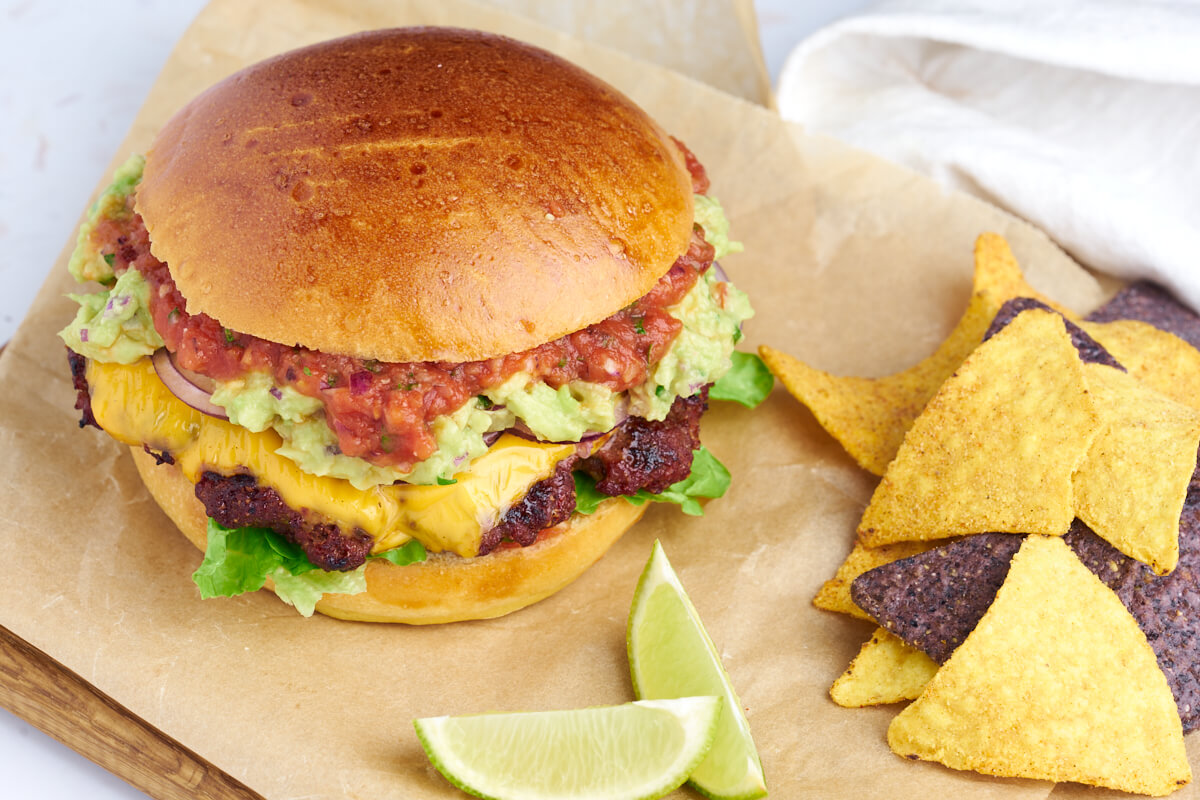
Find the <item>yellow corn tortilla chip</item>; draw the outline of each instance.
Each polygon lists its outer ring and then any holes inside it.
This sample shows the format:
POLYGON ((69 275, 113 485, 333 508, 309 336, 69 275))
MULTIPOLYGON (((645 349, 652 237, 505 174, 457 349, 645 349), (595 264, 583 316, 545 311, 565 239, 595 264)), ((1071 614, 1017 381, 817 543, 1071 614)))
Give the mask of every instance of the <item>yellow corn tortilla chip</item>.
POLYGON ((922 540, 985 532, 1039 533, 1059 536, 1067 531, 1074 517, 1072 476, 1087 452, 1099 422, 1082 377, 1082 364, 1059 315, 1033 309, 1025 312, 977 349, 944 384, 914 424, 873 495, 859 526, 860 541, 870 547, 906 540, 922 540))
POLYGON ((919 696, 938 668, 937 663, 924 653, 906 643, 883 628, 879 628, 863 646, 848 668, 832 685, 829 696, 842 707, 860 707, 912 700, 919 696))
POLYGON ((941 542, 904 542, 873 548, 867 548, 857 542, 842 564, 838 568, 834 577, 825 582, 813 600, 813 605, 821 609, 843 613, 862 619, 871 620, 871 616, 861 609, 851 598, 850 587, 856 577, 872 569, 923 552, 941 542))
POLYGON ((929 682, 921 696, 896 716, 888 730, 888 743, 899 756, 936 761, 953 768, 992 775, 1076 782, 1153 795, 1166 795, 1191 779, 1176 703, 1144 635, 1116 595, 1099 581, 1074 555, 1061 539, 1029 536, 1013 560, 1010 571, 993 604, 973 632, 929 682))
POLYGON ((883 475, 910 426, 940 386, 978 345, 1000 306, 1013 297, 1033 297, 1050 305, 1075 321, 1077 316, 1041 295, 1028 285, 1005 239, 989 232, 976 240, 973 294, 967 308, 950 335, 933 354, 905 371, 881 378, 843 377, 818 370, 780 351, 764 345, 758 351, 769 368, 795 398, 810 409, 821 426, 836 439, 859 465, 876 475, 883 475))
POLYGON ((1082 370, 1101 424, 1085 459, 1073 477, 1076 515, 1099 535, 1123 553, 1145 563, 1162 576, 1174 570, 1179 558, 1179 521, 1191 477, 1196 467, 1197 449, 1200 444, 1200 412, 1166 397, 1128 374, 1101 364, 1085 364, 1082 370))
POLYGON ((1186 341, 1173 334, 1138 320, 1119 320, 1106 323, 1082 322, 1081 327, 1107 350, 1133 375, 1158 391, 1185 405, 1200 409, 1200 352, 1186 341))

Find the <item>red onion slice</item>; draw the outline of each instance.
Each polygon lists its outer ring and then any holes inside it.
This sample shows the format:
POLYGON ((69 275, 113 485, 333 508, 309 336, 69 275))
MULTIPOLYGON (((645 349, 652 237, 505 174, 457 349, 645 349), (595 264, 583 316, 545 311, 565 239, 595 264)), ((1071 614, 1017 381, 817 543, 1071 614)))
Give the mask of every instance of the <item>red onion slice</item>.
POLYGON ((504 431, 493 431, 491 432, 484 433, 482 437, 485 444, 489 448, 503 435, 504 431))
POLYGON ((165 348, 161 348, 153 354, 152 362, 158 377, 173 395, 190 407, 207 415, 226 420, 228 416, 224 409, 211 401, 211 391, 197 384, 201 382, 210 383, 209 379, 184 370, 176 365, 172 356, 165 348))

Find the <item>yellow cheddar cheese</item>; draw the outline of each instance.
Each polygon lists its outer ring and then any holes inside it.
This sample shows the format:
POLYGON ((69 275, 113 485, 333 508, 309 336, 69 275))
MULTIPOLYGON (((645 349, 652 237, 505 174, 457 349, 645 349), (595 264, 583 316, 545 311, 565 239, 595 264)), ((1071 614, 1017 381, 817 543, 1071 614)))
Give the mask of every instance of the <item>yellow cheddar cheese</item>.
POLYGON ((263 485, 275 489, 289 507, 314 512, 346 526, 359 527, 375 539, 373 553, 395 548, 414 537, 432 552, 449 551, 468 557, 477 555, 482 533, 498 523, 510 506, 521 499, 533 484, 550 476, 558 462, 575 452, 576 445, 533 442, 505 434, 453 484, 428 486, 393 483, 359 491, 346 480, 306 474, 292 461, 276 453, 283 440, 272 430, 253 432, 195 410, 183 403, 160 381, 148 357, 129 365, 89 361, 86 376, 90 389, 92 411, 99 425, 119 442, 169 452, 184 475, 194 484, 205 470, 227 475, 249 472, 263 485))

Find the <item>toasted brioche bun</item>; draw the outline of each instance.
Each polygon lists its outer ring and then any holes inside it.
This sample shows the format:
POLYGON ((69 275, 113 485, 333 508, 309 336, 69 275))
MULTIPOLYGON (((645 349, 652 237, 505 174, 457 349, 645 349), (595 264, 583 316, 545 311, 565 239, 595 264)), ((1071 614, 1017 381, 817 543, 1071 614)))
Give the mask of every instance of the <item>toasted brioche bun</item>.
POLYGON ((477 360, 522 351, 598 322, 647 293, 687 248, 693 223, 691 180, 681 152, 643 111, 605 82, 545 51, 496 35, 447 28, 409 28, 369 32, 296 50, 249 67, 202 93, 167 123, 149 151, 135 206, 147 225, 155 257, 167 263, 191 313, 205 312, 228 328, 289 345, 388 361, 477 360))
MULTIPOLYGON (((543 599, 565 587, 602 556, 619 537, 643 515, 646 505, 636 506, 618 497, 605 501, 593 515, 575 515, 529 547, 500 550, 479 558, 462 558, 452 554, 433 554, 423 563, 400 567, 381 560, 372 560, 366 568, 367 592, 356 595, 326 594, 316 607, 317 611, 339 619, 416 624, 432 624, 501 616, 543 599)), ((207 518, 203 504, 195 497, 194 486, 175 465, 159 464, 141 448, 130 447, 137 470, 157 504, 193 544, 205 551, 207 538, 207 518)))

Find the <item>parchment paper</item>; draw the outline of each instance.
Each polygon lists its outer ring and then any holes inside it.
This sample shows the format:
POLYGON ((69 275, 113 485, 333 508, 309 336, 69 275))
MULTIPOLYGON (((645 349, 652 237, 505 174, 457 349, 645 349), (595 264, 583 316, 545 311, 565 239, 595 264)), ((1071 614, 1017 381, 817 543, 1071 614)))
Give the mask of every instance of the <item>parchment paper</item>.
MULTIPOLYGON (((875 479, 856 467, 798 404, 779 389, 758 411, 717 403, 704 423, 703 438, 734 474, 733 488, 698 520, 658 505, 574 585, 539 605, 497 620, 418 629, 302 618, 267 593, 202 602, 189 578, 201 555, 176 532, 144 491, 125 450, 94 430, 78 431, 62 345, 53 335, 73 314, 63 257, 0 363, 0 541, 0 623, 69 667, 119 703, 270 799, 460 797, 428 764, 413 733, 411 719, 430 715, 578 707, 632 700, 624 648, 625 621, 634 586, 654 539, 659 537, 717 643, 749 716, 773 797, 1045 797, 1050 783, 994 779, 901 760, 888 751, 883 734, 895 709, 844 710, 829 702, 826 690, 872 630, 864 623, 813 609, 809 600, 843 557, 875 479)), ((1036 230, 980 202, 944 192, 926 179, 785 124, 772 112, 676 74, 481 6, 457 2, 285 2, 270 7, 220 0, 200 16, 180 43, 115 162, 148 143, 154 129, 193 94, 245 63, 294 46, 366 28, 409 23, 452 23, 500 30, 554 50, 603 76, 635 99, 701 157, 746 249, 723 264, 758 307, 743 348, 768 342, 826 368, 854 374, 880 374, 903 368, 933 350, 965 306, 971 285, 973 240, 986 229, 1006 235, 1034 285, 1056 299, 1085 312, 1103 299, 1099 285, 1036 230)))
POLYGON ((636 58, 652 61, 727 92, 767 106, 773 103, 770 78, 761 49, 753 0, 570 0, 482 0, 488 4, 568 33, 579 39, 621 51, 636 58))

